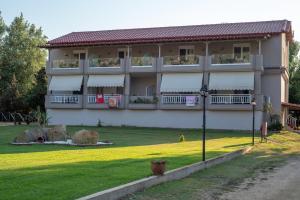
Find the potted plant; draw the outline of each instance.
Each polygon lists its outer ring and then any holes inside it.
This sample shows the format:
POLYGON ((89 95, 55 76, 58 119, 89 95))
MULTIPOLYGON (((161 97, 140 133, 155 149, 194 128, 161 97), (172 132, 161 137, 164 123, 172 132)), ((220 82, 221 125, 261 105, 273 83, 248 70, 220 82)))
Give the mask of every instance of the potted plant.
POLYGON ((155 160, 151 161, 151 168, 153 175, 163 175, 166 169, 166 161, 162 160, 155 160))

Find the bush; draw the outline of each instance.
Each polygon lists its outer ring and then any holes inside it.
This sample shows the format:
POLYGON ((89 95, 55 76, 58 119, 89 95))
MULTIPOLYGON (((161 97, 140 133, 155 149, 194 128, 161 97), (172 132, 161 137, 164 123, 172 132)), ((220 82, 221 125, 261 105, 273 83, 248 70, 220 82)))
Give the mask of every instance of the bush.
POLYGON ((184 142, 185 140, 185 136, 182 134, 180 134, 179 138, 179 142, 184 142))
POLYGON ((49 142, 50 141, 62 141, 66 140, 67 136, 66 127, 65 125, 58 125, 56 126, 48 129, 48 134, 47 134, 49 142))
POLYGON ((72 141, 74 144, 85 145, 93 145, 97 144, 98 140, 99 140, 99 136, 98 132, 95 131, 81 130, 77 132, 73 135, 72 141))
POLYGON ((283 127, 281 123, 280 122, 277 122, 273 123, 268 126, 268 130, 273 131, 279 131, 283 129, 283 127))

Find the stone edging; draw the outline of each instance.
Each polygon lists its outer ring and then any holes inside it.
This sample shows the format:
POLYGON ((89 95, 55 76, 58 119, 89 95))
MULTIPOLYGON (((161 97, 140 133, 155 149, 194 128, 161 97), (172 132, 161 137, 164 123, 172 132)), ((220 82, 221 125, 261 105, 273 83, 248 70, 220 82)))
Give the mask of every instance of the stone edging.
POLYGON ((129 194, 137 192, 155 185, 170 181, 175 180, 181 179, 190 175, 196 172, 204 169, 233 159, 234 158, 244 154, 250 151, 253 147, 249 147, 229 153, 228 153, 215 158, 209 159, 203 162, 200 162, 189 165, 183 167, 168 171, 162 176, 152 176, 135 181, 122 185, 109 189, 92 194, 78 199, 79 200, 116 200, 129 194))

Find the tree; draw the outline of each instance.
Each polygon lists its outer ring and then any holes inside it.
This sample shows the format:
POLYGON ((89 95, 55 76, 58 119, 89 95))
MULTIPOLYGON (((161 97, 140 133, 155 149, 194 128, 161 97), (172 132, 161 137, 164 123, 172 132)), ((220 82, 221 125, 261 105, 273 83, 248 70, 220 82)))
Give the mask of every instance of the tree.
POLYGON ((292 103, 300 103, 300 57, 299 59, 300 44, 298 41, 294 41, 290 44, 289 53, 289 101, 292 103))
MULTIPOLYGON (((2 35, 4 35, 1 46, 0 67, 1 78, 0 81, 0 90, 1 102, 7 103, 9 100, 6 91, 10 86, 14 77, 17 81, 17 85, 16 87, 19 95, 15 97, 15 101, 20 103, 17 109, 23 110, 27 109, 27 105, 25 100, 27 95, 29 94, 34 87, 36 83, 35 75, 41 68, 45 66, 46 60, 46 51, 38 47, 46 43, 46 36, 44 36, 41 28, 36 28, 35 24, 29 24, 24 18, 22 13, 20 16, 14 18, 13 22, 7 27, 2 35), (20 108, 21 105, 24 108, 20 108)), ((1 19, 4 24, 2 17, 0 18, 0 36, 3 25, 1 25, 1 19)), ((17 108, 11 108, 10 107, 11 111, 15 111, 17 108)), ((2 108, 6 105, 1 105, 2 108)))
POLYGON ((39 107, 41 111, 45 111, 45 107, 44 105, 46 92, 47 90, 47 81, 45 68, 41 68, 35 76, 35 81, 34 85, 32 89, 29 93, 26 98, 26 101, 30 108, 32 108, 36 109, 39 107))

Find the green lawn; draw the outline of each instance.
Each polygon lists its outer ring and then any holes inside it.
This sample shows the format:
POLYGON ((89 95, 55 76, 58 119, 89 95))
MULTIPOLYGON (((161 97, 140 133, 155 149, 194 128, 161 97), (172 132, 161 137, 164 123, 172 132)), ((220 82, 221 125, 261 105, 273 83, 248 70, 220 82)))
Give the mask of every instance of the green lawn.
MULTIPOLYGON (((201 134, 199 130, 186 130, 143 128, 119 127, 104 127, 100 128, 94 127, 68 127, 68 132, 73 133, 77 130, 84 128, 89 129, 96 129, 100 134, 101 140, 107 140, 112 141, 115 145, 108 147, 74 147, 50 145, 14 146, 9 144, 17 133, 29 128, 28 126, 0 126, 0 199, 24 199, 73 199, 135 180, 151 175, 150 168, 150 161, 154 159, 163 159, 167 160, 167 167, 169 170, 185 165, 200 161, 201 159, 201 134), (185 137, 187 141, 183 143, 178 143, 179 133, 184 133, 185 137)), ((234 131, 208 131, 207 138, 207 159, 215 156, 239 149, 251 142, 250 133, 234 131)))
POLYGON ((196 173, 184 179, 163 184, 150 188, 142 192, 137 193, 123 199, 140 200, 175 200, 198 199, 220 199, 220 196, 225 192, 234 190, 245 178, 252 178, 254 181, 257 173, 266 173, 271 172, 280 166, 284 164, 287 160, 296 156, 300 156, 300 134, 288 132, 281 132, 281 133, 270 136, 268 143, 257 143, 251 153, 244 155, 233 160, 196 173))

